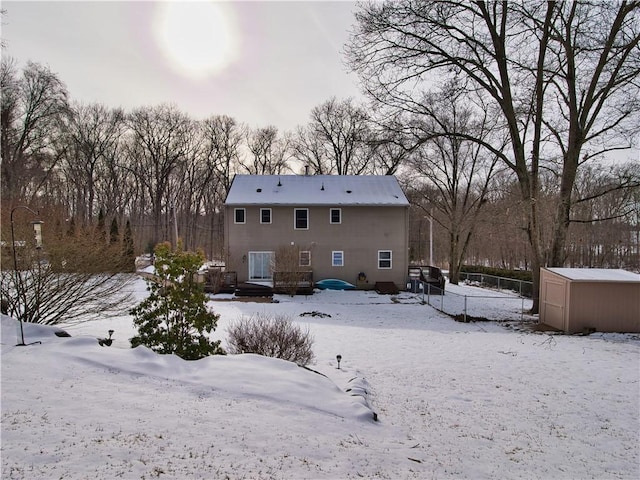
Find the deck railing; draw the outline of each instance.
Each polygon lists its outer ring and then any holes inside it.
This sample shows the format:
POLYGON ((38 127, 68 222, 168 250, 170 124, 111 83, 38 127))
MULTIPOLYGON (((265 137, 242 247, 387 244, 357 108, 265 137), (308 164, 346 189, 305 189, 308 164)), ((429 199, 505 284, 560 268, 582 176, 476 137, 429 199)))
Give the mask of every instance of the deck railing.
POLYGON ((285 271, 277 271, 273 273, 273 288, 276 293, 286 293, 292 295, 313 293, 314 284, 312 271, 295 271, 291 272, 285 271))

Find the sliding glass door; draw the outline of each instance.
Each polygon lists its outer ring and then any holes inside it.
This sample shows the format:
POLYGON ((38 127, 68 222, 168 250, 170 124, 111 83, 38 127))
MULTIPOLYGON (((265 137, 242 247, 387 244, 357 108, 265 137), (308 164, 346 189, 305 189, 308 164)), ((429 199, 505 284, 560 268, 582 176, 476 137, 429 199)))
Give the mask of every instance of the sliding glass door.
POLYGON ((274 252, 249 252, 249 281, 268 281, 272 280, 272 272, 273 268, 274 252))

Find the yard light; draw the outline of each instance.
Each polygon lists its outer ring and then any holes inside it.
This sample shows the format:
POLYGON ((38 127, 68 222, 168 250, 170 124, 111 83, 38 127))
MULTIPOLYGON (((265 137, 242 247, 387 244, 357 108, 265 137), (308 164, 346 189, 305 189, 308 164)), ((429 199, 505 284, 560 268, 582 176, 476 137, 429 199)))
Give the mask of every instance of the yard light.
POLYGON ((32 222, 35 234, 35 242, 37 250, 42 248, 42 225, 44 222, 40 220, 35 220, 37 221, 32 222))
MULTIPOLYGON (((14 221, 13 216, 15 211, 21 208, 27 210, 36 216, 39 213, 26 206, 22 205, 18 205, 11 210, 10 216, 11 230, 12 250, 14 267, 15 283, 17 289, 16 296, 16 312, 18 313, 18 317, 20 328, 20 342, 16 346, 23 346, 27 345, 24 340, 24 333, 22 317, 20 314, 19 309, 20 296, 23 295, 22 278, 18 271, 17 259, 14 228, 14 221)), ((32 223, 35 235, 36 247, 38 249, 42 248, 42 225, 44 222, 37 220, 32 223)), ((28 307, 25 297, 25 314, 28 307)), ((32 343, 42 343, 38 341, 32 343)))
POLYGON ((342 357, 339 353, 336 357, 338 366, 337 368, 340 369, 340 364, 342 357))
POLYGON ((108 333, 109 337, 107 338, 98 339, 98 342, 100 346, 111 346, 113 341, 113 339, 111 338, 114 332, 114 330, 108 330, 108 333))

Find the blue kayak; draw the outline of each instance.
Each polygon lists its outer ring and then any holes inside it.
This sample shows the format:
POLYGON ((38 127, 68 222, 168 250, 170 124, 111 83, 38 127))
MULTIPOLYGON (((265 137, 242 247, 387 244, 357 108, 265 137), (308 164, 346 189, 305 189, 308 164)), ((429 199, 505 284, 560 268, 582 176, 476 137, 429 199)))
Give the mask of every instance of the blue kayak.
POLYGON ((352 290, 356 288, 354 284, 338 279, 326 279, 315 282, 315 286, 320 289, 339 290, 352 290))

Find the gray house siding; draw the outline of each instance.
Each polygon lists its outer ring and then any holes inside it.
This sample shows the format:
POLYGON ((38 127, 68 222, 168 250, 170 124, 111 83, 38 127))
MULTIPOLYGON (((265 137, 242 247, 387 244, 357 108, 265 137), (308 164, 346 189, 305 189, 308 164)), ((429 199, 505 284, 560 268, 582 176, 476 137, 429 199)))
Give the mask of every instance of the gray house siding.
POLYGON ((367 283, 359 286, 372 288, 377 281, 394 282, 400 288, 405 288, 408 264, 408 202, 394 177, 368 176, 258 176, 240 175, 235 178, 225 204, 225 237, 228 257, 227 268, 237 272, 239 281, 261 280, 265 277, 265 263, 275 258, 266 252, 275 252, 285 247, 291 250, 309 252, 311 262, 308 268, 300 267, 301 270, 312 270, 314 281, 330 278, 337 278, 356 284, 360 273, 366 274, 367 283), (307 228, 296 228, 295 209, 300 209, 308 222, 307 228), (343 266, 332 266, 334 252, 342 252, 343 266), (332 209, 339 209, 339 218, 331 217, 332 209), (236 217, 237 208, 243 211, 236 217))

